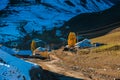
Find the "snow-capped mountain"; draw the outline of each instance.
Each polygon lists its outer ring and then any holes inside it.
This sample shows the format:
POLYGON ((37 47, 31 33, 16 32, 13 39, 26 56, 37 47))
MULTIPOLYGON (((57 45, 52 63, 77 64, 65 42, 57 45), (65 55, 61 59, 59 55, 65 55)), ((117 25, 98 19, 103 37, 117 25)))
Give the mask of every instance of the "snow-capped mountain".
MULTIPOLYGON (((113 6, 114 4, 114 3, 108 0, 25 0, 22 2, 26 1, 28 3, 18 3, 15 5, 11 5, 13 0, 7 1, 9 0, 1 0, 0 3, 0 8, 1 12, 0 19, 0 42, 4 42, 13 40, 17 40, 18 38, 23 37, 27 34, 37 31, 37 32, 42 33, 42 29, 44 28, 48 30, 53 28, 54 27, 61 27, 65 22, 69 20, 73 17, 79 14, 84 13, 89 13, 102 11, 107 9, 113 6), (7 7, 6 9, 6 4, 8 4, 7 7), (5 3, 5 5, 3 4, 1 3, 5 3), (8 3, 9 1, 9 5, 8 3), (39 1, 39 5, 38 3, 39 1)), ((18 1, 21 2, 18 0, 16 2, 18 1)))

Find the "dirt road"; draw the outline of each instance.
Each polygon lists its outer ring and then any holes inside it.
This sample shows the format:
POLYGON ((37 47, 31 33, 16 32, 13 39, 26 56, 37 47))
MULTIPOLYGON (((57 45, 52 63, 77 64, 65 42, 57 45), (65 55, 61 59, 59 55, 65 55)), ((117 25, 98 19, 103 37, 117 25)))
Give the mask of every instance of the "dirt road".
POLYGON ((55 59, 49 60, 51 61, 47 60, 33 59, 27 59, 27 61, 33 62, 41 66, 44 70, 44 80, 90 80, 90 79, 85 77, 81 72, 77 72, 72 70, 67 69, 58 65, 59 62, 61 61, 63 60, 61 60, 55 56, 53 56, 51 57, 55 59))

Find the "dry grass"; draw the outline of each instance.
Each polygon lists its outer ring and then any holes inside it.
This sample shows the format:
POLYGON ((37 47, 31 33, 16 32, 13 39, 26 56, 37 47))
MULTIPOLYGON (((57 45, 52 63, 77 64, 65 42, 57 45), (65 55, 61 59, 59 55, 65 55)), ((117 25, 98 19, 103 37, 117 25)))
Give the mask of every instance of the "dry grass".
POLYGON ((120 32, 120 25, 118 28, 114 29, 113 30, 108 33, 111 33, 120 32))
POLYGON ((92 39, 92 41, 93 43, 98 42, 106 44, 120 44, 120 32, 117 32, 109 34, 96 38, 92 39))
POLYGON ((120 51, 120 45, 114 44, 110 44, 102 46, 92 49, 92 52, 99 52, 112 51, 120 51))
POLYGON ((106 44, 106 45, 98 47, 94 49, 93 48, 93 52, 99 52, 103 51, 101 52, 108 51, 120 51, 120 32, 116 32, 109 34, 96 38, 92 39, 92 43, 96 43, 97 42, 101 43, 106 44))
POLYGON ((78 71, 82 71, 85 75, 91 77, 92 79, 99 80, 113 80, 115 78, 119 78, 120 80, 120 32, 116 32, 108 34, 107 35, 92 39, 92 41, 93 43, 98 42, 106 44, 108 44, 100 47, 99 47, 91 49, 82 49, 78 50, 77 54, 76 54, 69 52, 63 52, 62 50, 58 50, 55 52, 58 57, 63 60, 63 63, 62 64, 67 67, 66 69, 70 68, 71 69, 78 71))
POLYGON ((119 72, 120 66, 120 51, 116 51, 112 50, 113 51, 108 51, 93 53, 90 52, 86 54, 87 53, 81 53, 81 50, 80 53, 76 54, 75 54, 68 52, 63 52, 59 54, 60 53, 56 53, 57 57, 58 57, 64 61, 58 64, 61 66, 67 67, 65 68, 67 69, 71 69, 79 72, 79 71, 83 72, 86 76, 89 76, 93 78, 91 79, 106 80, 113 80, 113 78, 120 78, 120 70, 119 72), (72 55, 69 55, 70 54, 72 55))

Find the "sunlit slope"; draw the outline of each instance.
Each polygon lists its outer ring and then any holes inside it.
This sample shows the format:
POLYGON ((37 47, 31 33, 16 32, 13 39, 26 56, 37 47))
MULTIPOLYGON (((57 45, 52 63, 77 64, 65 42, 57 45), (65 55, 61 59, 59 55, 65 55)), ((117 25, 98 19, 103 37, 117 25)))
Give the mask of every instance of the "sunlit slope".
POLYGON ((95 42, 106 44, 104 45, 96 48, 92 51, 98 52, 105 51, 109 51, 107 52, 111 51, 115 51, 116 54, 116 50, 118 53, 120 50, 120 31, 116 32, 118 31, 114 32, 109 34, 107 34, 103 36, 92 39, 92 43, 97 43, 95 42))
POLYGON ((120 32, 113 32, 115 33, 107 34, 105 35, 100 37, 94 38, 92 40, 93 43, 96 42, 107 44, 120 44, 120 32))

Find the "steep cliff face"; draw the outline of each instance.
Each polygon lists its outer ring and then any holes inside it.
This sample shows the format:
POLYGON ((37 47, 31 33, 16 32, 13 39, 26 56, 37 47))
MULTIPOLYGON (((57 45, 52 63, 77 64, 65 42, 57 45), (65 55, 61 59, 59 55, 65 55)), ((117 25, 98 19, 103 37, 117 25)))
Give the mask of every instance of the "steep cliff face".
MULTIPOLYGON (((6 12, 2 13, 1 12, 0 19, 1 23, 0 24, 0 42, 8 41, 13 40, 15 40, 26 35, 27 34, 37 31, 38 33, 42 33, 42 29, 46 29, 48 30, 53 28, 54 27, 61 27, 65 22, 69 20, 73 17, 79 14, 84 13, 89 13, 102 11, 107 9, 113 6, 115 4, 108 0, 16 0, 20 2, 22 2, 21 1, 25 3, 17 3, 18 5, 16 6, 15 4, 14 6, 8 5, 8 6, 6 9, 7 4, 2 7, 1 6, 2 3, 5 3, 9 1, 7 0, 1 0, 0 3, 0 8, 6 12)), ((12 1, 14 0, 10 0, 10 2, 12 1)))

